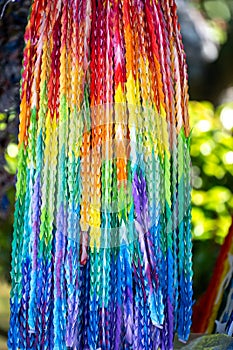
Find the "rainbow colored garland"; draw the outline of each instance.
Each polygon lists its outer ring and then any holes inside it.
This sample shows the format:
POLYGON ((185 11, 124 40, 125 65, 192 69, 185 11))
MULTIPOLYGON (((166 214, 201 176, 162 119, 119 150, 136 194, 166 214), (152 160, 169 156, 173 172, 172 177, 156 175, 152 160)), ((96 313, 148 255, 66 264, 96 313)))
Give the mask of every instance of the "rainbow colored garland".
POLYGON ((233 217, 232 219, 232 223, 229 229, 229 232, 225 239, 216 262, 214 270, 206 292, 203 294, 194 306, 193 320, 193 324, 192 328, 195 333, 221 333, 226 334, 232 337, 233 335, 233 217))
POLYGON ((187 341, 190 331, 192 308, 192 279, 190 213, 190 170, 187 78, 184 52, 177 20, 176 6, 173 0, 56 0, 34 0, 25 34, 25 46, 22 76, 19 145, 19 154, 12 259, 11 315, 8 345, 9 349, 76 349, 80 350, 109 349, 172 349, 174 334, 182 341, 187 341))

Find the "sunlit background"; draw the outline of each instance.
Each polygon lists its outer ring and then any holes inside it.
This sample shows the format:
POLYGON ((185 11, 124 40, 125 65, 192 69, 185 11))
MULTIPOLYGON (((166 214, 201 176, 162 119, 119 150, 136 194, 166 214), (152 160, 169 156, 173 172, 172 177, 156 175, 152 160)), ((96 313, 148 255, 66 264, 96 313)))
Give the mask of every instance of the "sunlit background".
MULTIPOLYGON (((233 0, 214 0, 192 1, 178 0, 179 15, 188 65, 190 85, 190 100, 189 109, 192 132, 191 145, 192 169, 192 202, 193 206, 192 215, 194 278, 194 290, 196 299, 206 289, 220 246, 227 235, 233 213, 233 94, 233 0)), ((15 176, 17 165, 17 140, 19 101, 19 84, 23 45, 23 34, 27 18, 30 1, 24 0, 8 4, 0 21, 0 169, 0 320, 0 349, 4 350, 8 326, 9 308, 10 257, 13 221, 15 176)), ((7 1, 0 1, 0 12, 7 1)))

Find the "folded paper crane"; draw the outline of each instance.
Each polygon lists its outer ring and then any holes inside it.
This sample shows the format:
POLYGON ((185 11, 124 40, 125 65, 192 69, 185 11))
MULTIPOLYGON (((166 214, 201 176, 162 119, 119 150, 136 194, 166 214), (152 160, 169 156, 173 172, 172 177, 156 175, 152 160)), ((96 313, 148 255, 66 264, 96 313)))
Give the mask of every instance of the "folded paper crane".
POLYGON ((25 47, 22 76, 18 166, 12 261, 11 313, 8 345, 9 349, 136 349, 172 349, 174 333, 182 341, 186 341, 190 331, 192 308, 192 279, 190 213, 190 171, 187 78, 185 59, 174 0, 56 0, 34 0, 25 34, 25 47))

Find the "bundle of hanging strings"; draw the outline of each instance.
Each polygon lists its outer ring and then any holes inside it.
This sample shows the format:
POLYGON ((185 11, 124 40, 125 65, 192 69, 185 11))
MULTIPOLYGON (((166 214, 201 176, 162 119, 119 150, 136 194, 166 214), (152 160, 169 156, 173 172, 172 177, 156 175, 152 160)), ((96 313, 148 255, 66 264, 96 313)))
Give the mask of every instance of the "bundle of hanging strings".
POLYGON ((187 341, 190 331, 192 308, 192 279, 190 213, 190 170, 187 78, 185 58, 174 0, 34 0, 25 34, 25 46, 22 74, 18 165, 13 243, 12 248, 12 271, 11 310, 8 349, 103 349, 173 349, 173 340, 176 333, 181 341, 187 341))

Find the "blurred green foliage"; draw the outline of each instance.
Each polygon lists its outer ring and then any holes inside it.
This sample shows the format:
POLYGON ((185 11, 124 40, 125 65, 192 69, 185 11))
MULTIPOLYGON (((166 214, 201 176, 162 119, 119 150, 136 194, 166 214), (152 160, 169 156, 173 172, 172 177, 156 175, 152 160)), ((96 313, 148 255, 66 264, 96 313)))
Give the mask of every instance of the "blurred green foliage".
POLYGON ((197 4, 199 4, 199 9, 205 12, 206 17, 212 20, 219 19, 227 21, 230 21, 233 13, 233 1, 231 0, 201 0, 197 1, 193 1, 197 4))
POLYGON ((228 22, 229 21, 231 20, 231 17, 233 13, 233 1, 231 0, 206 0, 204 1, 200 1, 201 6, 202 10, 204 10, 206 17, 212 20, 220 19, 228 22))
POLYGON ((15 177, 17 166, 17 156, 18 152, 17 141, 17 132, 18 118, 16 112, 9 112, 7 113, 0 113, 0 166, 1 164, 0 173, 0 278, 4 277, 5 279, 9 280, 9 275, 11 256, 11 246, 13 226, 14 207, 15 197, 15 177))
POLYGON ((214 40, 220 44, 223 44, 227 39, 227 27, 232 19, 233 15, 233 0, 194 0, 193 3, 199 10, 204 16, 208 23, 209 23, 211 32, 213 36, 214 40))
POLYGON ((232 136, 233 120, 233 103, 226 104, 222 105, 215 110, 212 104, 208 102, 196 102, 192 101, 189 106, 192 131, 191 158, 192 156, 192 180, 193 184, 192 199, 193 208, 192 212, 193 230, 193 235, 194 239, 213 239, 218 243, 222 243, 229 229, 233 212, 233 195, 232 191, 233 173, 233 140, 232 136))
POLYGON ((191 101, 189 105, 190 119, 192 129, 191 146, 192 170, 192 182, 193 186, 192 197, 193 257, 194 279, 194 292, 195 298, 199 297, 201 293, 205 291, 210 280, 214 265, 220 249, 220 244, 222 243, 228 232, 233 212, 233 140, 232 136, 233 124, 233 103, 224 104, 215 109, 211 103, 207 102, 203 102, 191 101))

